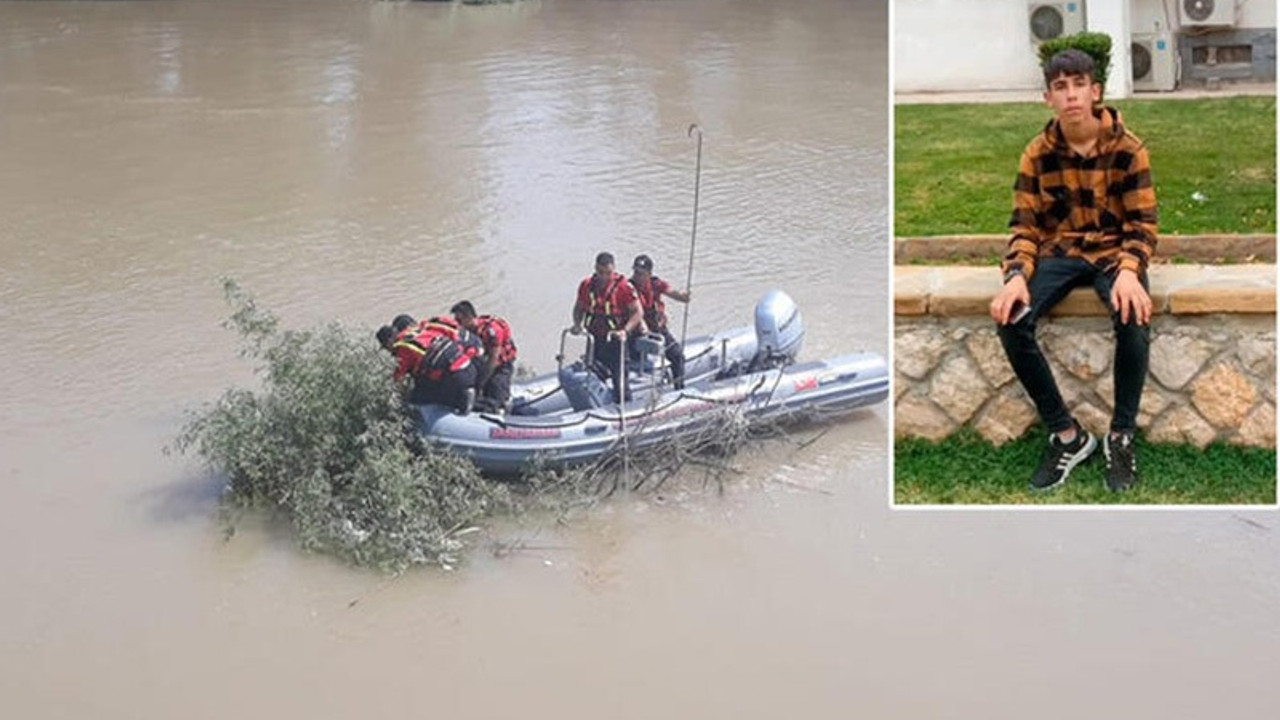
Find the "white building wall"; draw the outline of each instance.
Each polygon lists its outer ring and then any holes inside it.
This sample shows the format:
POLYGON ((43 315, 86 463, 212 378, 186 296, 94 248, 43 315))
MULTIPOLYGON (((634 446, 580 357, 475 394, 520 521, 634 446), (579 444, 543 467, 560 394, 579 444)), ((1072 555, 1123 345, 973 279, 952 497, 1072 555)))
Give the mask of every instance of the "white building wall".
POLYGON ((1277 24, 1277 3, 1273 0, 1243 0, 1237 3, 1237 27, 1255 29, 1275 29, 1277 24))
POLYGON ((1028 30, 1027 0, 895 0, 893 4, 894 20, 893 36, 895 91, 902 92, 1035 89, 1043 86, 1033 43, 1028 30))
MULTIPOLYGON (((1034 46, 1029 37, 1027 7, 1030 0, 892 0, 893 18, 894 83, 896 92, 964 91, 969 90, 1035 90, 1043 87, 1034 46)), ((1111 99, 1130 95, 1131 75, 1128 38, 1134 33, 1147 33, 1165 30, 1175 33, 1180 29, 1178 6, 1181 0, 1078 0, 1085 5, 1088 30, 1109 33, 1113 39, 1113 64, 1106 94, 1111 99)), ((1275 29, 1277 17, 1276 0, 1217 0, 1236 3, 1236 29, 1275 29)))
POLYGON ((1179 26, 1178 13, 1178 4, 1182 0, 1130 0, 1131 26, 1133 33, 1175 32, 1179 26))
POLYGON ((1111 100, 1129 97, 1132 93, 1132 75, 1129 38, 1131 33, 1131 20, 1130 3, 1126 0, 1096 0, 1088 4, 1086 20, 1089 31, 1105 33, 1112 38, 1111 56, 1107 84, 1105 88, 1105 98, 1111 100))

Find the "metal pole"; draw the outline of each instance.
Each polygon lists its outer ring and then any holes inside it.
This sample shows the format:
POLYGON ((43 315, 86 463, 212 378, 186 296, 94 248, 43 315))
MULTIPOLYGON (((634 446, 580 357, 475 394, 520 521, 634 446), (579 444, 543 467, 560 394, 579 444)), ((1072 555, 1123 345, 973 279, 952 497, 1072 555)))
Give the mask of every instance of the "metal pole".
MULTIPOLYGON (((697 147, 695 181, 695 191, 693 217, 687 277, 685 288, 686 294, 691 291, 695 249, 700 189, 701 158, 702 150, 702 131, 696 123, 689 125, 687 136, 692 137, 695 132, 697 133, 697 147)), ((682 353, 685 343, 690 302, 685 302, 684 307, 680 341, 682 353)))
POLYGON ((619 428, 622 442, 623 462, 623 488, 630 488, 629 471, 629 446, 626 428, 625 406, 626 402, 626 360, 627 348, 624 334, 622 339, 617 340, 620 346, 618 367, 619 377, 618 387, 620 396, 618 400, 619 428))

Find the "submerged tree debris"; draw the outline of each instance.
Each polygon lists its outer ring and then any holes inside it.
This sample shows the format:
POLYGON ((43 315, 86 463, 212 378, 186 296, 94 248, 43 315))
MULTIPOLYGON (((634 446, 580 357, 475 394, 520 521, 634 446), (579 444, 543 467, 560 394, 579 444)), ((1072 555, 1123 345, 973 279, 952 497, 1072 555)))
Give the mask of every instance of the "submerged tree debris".
POLYGON ((390 361, 368 334, 333 323, 313 330, 284 330, 276 316, 260 307, 232 280, 226 279, 223 292, 233 312, 227 324, 240 335, 242 356, 254 360, 261 387, 257 392, 235 388, 191 416, 173 444, 179 452, 194 453, 227 479, 222 508, 230 531, 243 511, 266 511, 288 522, 303 549, 332 555, 361 566, 397 573, 415 565, 452 566, 461 560, 467 535, 497 515, 539 510, 555 516, 590 505, 617 492, 656 492, 684 469, 698 469, 706 482, 722 490, 725 478, 737 473, 728 460, 749 439, 782 435, 776 425, 750 427, 737 407, 727 406, 708 423, 639 451, 628 446, 625 436, 593 465, 561 470, 548 463, 534 465, 520 479, 501 481, 484 477, 470 461, 424 442, 391 376, 390 361))

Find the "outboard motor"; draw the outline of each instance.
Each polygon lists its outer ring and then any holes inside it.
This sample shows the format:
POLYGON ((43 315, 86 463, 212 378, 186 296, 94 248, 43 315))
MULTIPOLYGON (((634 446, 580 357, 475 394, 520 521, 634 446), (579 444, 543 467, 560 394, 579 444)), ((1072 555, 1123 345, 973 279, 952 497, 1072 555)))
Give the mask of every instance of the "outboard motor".
POLYGON ((751 363, 753 369, 761 369, 788 365, 794 361, 802 346, 804 334, 803 320, 798 307, 790 296, 780 290, 770 290, 755 306, 755 327, 757 343, 757 352, 751 363))

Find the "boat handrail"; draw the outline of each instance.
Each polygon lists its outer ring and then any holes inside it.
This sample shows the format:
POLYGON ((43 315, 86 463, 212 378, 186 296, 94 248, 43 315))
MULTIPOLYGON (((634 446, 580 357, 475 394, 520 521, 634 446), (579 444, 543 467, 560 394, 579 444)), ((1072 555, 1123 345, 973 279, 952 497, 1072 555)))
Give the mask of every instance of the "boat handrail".
MULTIPOLYGON (((557 366, 557 372, 563 369, 565 357, 565 346, 568 335, 575 334, 573 326, 562 330, 560 336, 559 351, 556 356, 557 366)), ((588 368, 591 367, 594 357, 594 347, 593 336, 588 332, 582 331, 585 337, 585 349, 582 356, 588 368)))

